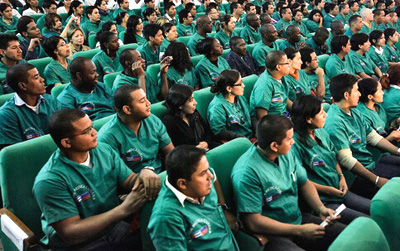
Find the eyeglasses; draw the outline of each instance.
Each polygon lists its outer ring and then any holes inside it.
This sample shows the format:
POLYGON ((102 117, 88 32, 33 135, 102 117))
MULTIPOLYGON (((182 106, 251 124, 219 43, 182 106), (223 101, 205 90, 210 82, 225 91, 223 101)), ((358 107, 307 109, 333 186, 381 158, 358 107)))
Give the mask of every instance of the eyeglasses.
POLYGON ((82 132, 78 134, 75 134, 71 136, 68 137, 71 138, 82 135, 89 135, 91 134, 93 129, 94 129, 93 125, 90 126, 90 127, 86 129, 82 132))

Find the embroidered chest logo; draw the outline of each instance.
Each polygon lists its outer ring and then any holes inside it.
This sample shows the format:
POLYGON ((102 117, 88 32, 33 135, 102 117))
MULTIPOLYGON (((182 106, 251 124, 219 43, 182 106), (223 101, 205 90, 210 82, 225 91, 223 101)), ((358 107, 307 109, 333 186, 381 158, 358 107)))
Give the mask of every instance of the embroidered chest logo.
POLYGON ((272 186, 265 190, 264 195, 265 199, 265 203, 268 204, 272 202, 274 200, 278 199, 282 191, 279 187, 275 186, 272 186))
POLYGON ((125 154, 124 156, 124 160, 127 162, 141 162, 143 159, 143 157, 139 149, 134 148, 130 148, 125 154))
POLYGON ((82 103, 79 107, 80 110, 84 112, 86 111, 90 111, 95 109, 95 104, 92 102, 88 102, 86 103, 82 103))
POLYGON ((80 203, 86 200, 90 199, 94 200, 96 199, 95 196, 94 192, 87 186, 82 184, 77 186, 76 186, 73 191, 73 195, 74 199, 77 203, 80 203))
POLYGON ((208 234, 211 234, 212 232, 211 225, 209 221, 205 219, 201 218, 203 219, 198 219, 194 221, 190 230, 191 235, 192 239, 197 239, 208 234))
POLYGON ((24 134, 27 140, 29 140, 42 136, 42 133, 37 129, 33 127, 28 127, 28 128, 24 130, 23 134, 24 134))
POLYGON ((283 100, 282 96, 280 94, 276 94, 272 99, 271 101, 274 102, 282 102, 283 100))
POLYGON ((318 154, 314 154, 312 158, 311 159, 311 168, 321 167, 325 167, 325 163, 318 154))
POLYGON ((215 72, 211 72, 210 75, 212 80, 215 81, 216 81, 219 75, 219 74, 215 72))
POLYGON ((239 124, 240 122, 240 118, 239 120, 238 116, 231 114, 229 116, 229 122, 232 124, 239 124))

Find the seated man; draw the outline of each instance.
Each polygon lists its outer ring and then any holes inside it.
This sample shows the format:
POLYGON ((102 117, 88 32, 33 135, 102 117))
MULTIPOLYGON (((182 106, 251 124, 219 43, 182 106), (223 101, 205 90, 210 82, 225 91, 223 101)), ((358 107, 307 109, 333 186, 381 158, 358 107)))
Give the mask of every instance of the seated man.
POLYGON ((369 8, 365 8, 360 11, 360 15, 363 23, 362 28, 360 32, 369 35, 372 30, 372 21, 374 20, 374 16, 372 12, 369 8))
POLYGON ((49 56, 45 52, 41 45, 42 34, 40 30, 37 26, 33 18, 29 16, 22 16, 18 21, 16 34, 20 34, 19 41, 21 46, 22 52, 22 58, 27 60, 42 58, 49 56))
POLYGON ((288 26, 291 24, 293 16, 291 9, 288 7, 284 7, 280 9, 280 13, 281 19, 277 22, 274 25, 279 34, 285 35, 285 32, 288 26))
POLYGON ((240 37, 241 37, 245 40, 246 44, 251 44, 258 43, 261 39, 261 37, 258 31, 258 30, 260 26, 260 20, 257 14, 251 13, 246 17, 246 24, 240 33, 240 37))
POLYGON ((353 64, 352 65, 348 55, 350 51, 351 46, 349 37, 345 35, 341 35, 339 36, 333 37, 331 44, 331 51, 332 53, 326 63, 325 70, 327 75, 331 80, 335 76, 343 73, 347 73, 355 75, 355 68, 353 64))
POLYGON ((103 84, 98 82, 98 74, 96 71, 96 67, 92 60, 84 57, 77 57, 70 63, 71 82, 64 89, 57 98, 65 108, 75 108, 87 113, 91 120, 95 120, 114 114, 114 104, 112 94, 112 90, 103 84))
POLYGON ((383 31, 387 28, 386 27, 384 20, 386 15, 385 14, 385 10, 379 9, 377 9, 373 11, 373 16, 374 20, 371 23, 371 32, 374 30, 379 30, 383 31))
POLYGON ((150 170, 143 170, 135 175, 122 161, 109 145, 97 143, 97 131, 93 129, 92 122, 86 114, 76 109, 66 109, 54 113, 49 121, 49 133, 59 148, 50 158, 36 177, 33 188, 33 194, 42 212, 42 228, 45 235, 41 241, 51 249, 74 250, 132 250, 133 246, 140 245, 140 236, 137 232, 132 234, 128 232, 130 225, 122 220, 132 214, 139 212, 146 201, 154 199, 157 195, 161 184, 158 176, 150 170), (128 194, 120 205, 118 190, 128 194))
POLYGON ((289 74, 290 68, 290 63, 285 53, 281 51, 272 51, 267 55, 266 62, 266 69, 260 76, 260 77, 255 84, 250 97, 250 105, 251 109, 255 109, 258 120, 259 119, 268 114, 286 114, 288 110, 290 110, 293 102, 288 99, 289 91, 284 81, 283 77, 289 74))
POLYGON ((12 89, 16 92, 13 98, 6 102, 0 109, 0 148, 20 142, 42 136, 48 133, 47 124, 49 117, 57 110, 61 109, 61 105, 53 96, 46 94, 45 90, 44 79, 39 74, 37 70, 33 65, 27 63, 24 63, 13 66, 8 70, 6 78, 7 82, 12 89))
POLYGON ((9 68, 16 65, 21 63, 25 63, 26 61, 22 59, 22 51, 20 47, 20 43, 18 41, 18 37, 10 34, 2 33, 0 36, 0 95, 3 94, 12 93, 13 91, 9 86, 6 81, 6 74, 9 68))
POLYGON ((179 12, 179 23, 177 26, 178 37, 189 36, 191 36, 195 34, 196 32, 196 27, 194 23, 193 22, 193 18, 190 12, 185 9, 184 9, 179 12))
POLYGON ((322 27, 319 27, 312 38, 306 40, 306 45, 314 50, 317 55, 318 56, 327 53, 329 49, 327 45, 326 44, 326 40, 327 40, 329 36, 329 32, 326 28, 322 27))
POLYGON ((45 14, 40 17, 37 21, 36 23, 38 28, 41 30, 45 27, 45 21, 47 14, 53 13, 57 13, 57 4, 55 1, 51 0, 52 1, 44 1, 42 5, 43 8, 45 12, 45 14))
POLYGON ((145 91, 147 99, 152 103, 156 103, 166 98, 168 91, 168 82, 166 76, 168 69, 167 60, 163 60, 161 66, 160 72, 161 78, 160 84, 156 81, 156 76, 152 76, 144 70, 145 62, 141 55, 137 50, 131 49, 125 49, 120 55, 119 59, 121 64, 124 69, 123 72, 116 77, 113 84, 113 89, 112 87, 114 93, 120 86, 128 84, 131 85, 137 85, 145 91))
POLYGON ((286 40, 280 44, 279 48, 282 52, 285 48, 291 47, 295 49, 300 49, 304 47, 306 47, 306 43, 303 41, 301 41, 302 38, 300 28, 294 25, 289 25, 286 30, 287 40, 286 40))
POLYGON ((81 26, 82 29, 87 40, 89 36, 95 34, 100 31, 104 22, 101 19, 99 11, 96 7, 92 6, 88 6, 85 11, 87 18, 87 19, 81 26))
POLYGON ((361 16, 357 15, 354 15, 349 18, 349 29, 343 34, 349 36, 350 38, 355 34, 359 33, 361 31, 363 24, 361 16))
POLYGON ((233 188, 237 211, 245 228, 252 232, 269 235, 265 250, 283 251, 290 250, 327 250, 329 246, 346 226, 340 223, 335 223, 336 218, 333 210, 324 206, 320 199, 313 183, 307 179, 306 171, 298 162, 291 148, 294 143, 293 136, 293 123, 287 118, 280 115, 267 115, 260 120, 257 126, 257 133, 258 143, 253 146, 238 159, 231 173, 233 188), (306 213, 300 212, 298 193, 303 194, 304 201, 319 217, 306 213), (319 225, 324 219, 331 225, 325 228, 319 225))
POLYGON ((200 15, 197 20, 196 22, 197 28, 197 32, 192 36, 188 42, 187 46, 189 50, 190 55, 192 56, 196 56, 197 55, 196 50, 196 46, 199 42, 207 37, 207 33, 211 33, 213 25, 212 24, 212 20, 206 15, 200 15))
POLYGON ((265 60, 268 54, 272 51, 279 50, 279 47, 276 41, 278 37, 278 33, 273 25, 267 24, 263 25, 262 25, 260 29, 261 41, 257 43, 253 49, 252 55, 255 61, 256 61, 256 65, 259 69, 259 72, 263 72, 265 69, 265 60))
POLYGON ((395 155, 400 155, 400 149, 378 134, 365 119, 359 110, 355 109, 357 107, 360 95, 358 88, 358 78, 353 75, 347 74, 340 74, 331 79, 330 86, 331 93, 335 103, 330 107, 324 128, 328 133, 338 152, 338 161, 341 166, 351 171, 356 176, 353 184, 349 188, 354 192, 364 197, 372 198, 376 192, 378 188, 382 187, 391 177, 400 177, 400 167, 393 163, 386 162, 383 158, 377 164, 373 159, 373 154, 366 149, 367 144, 395 155))
POLYGON ((146 67, 152 64, 155 64, 160 62, 160 47, 164 39, 162 27, 160 25, 156 24, 152 24, 148 23, 144 28, 143 32, 144 36, 147 41, 146 43, 138 47, 137 49, 141 54, 142 57, 145 61, 145 65, 146 67))
POLYGON ((342 22, 342 21, 337 20, 333 20, 331 24, 331 29, 329 32, 329 36, 325 43, 328 47, 328 51, 327 54, 330 54, 331 52, 331 42, 333 38, 333 37, 343 35, 345 31, 344 29, 344 25, 342 22))
POLYGON ((342 2, 339 6, 339 12, 334 19, 334 20, 338 20, 342 22, 344 24, 348 24, 349 19, 350 17, 348 15, 350 11, 350 9, 348 3, 342 2))
POLYGON ((323 19, 324 19, 323 24, 324 27, 327 28, 331 28, 331 24, 334 19, 335 21, 335 17, 338 15, 339 11, 339 7, 336 4, 332 3, 327 3, 324 8, 326 12, 326 14, 323 19))
POLYGON ((167 2, 164 7, 165 13, 164 17, 168 19, 169 23, 172 23, 173 25, 177 25, 176 14, 176 8, 174 3, 172 2, 167 2))
POLYGON ((158 174, 162 169, 162 164, 159 156, 159 152, 164 156, 168 154, 174 147, 164 125, 158 117, 150 113, 150 103, 146 98, 145 92, 139 87, 135 85, 122 85, 115 93, 114 100, 117 113, 103 126, 99 132, 99 141, 109 144, 112 148, 118 152, 120 156, 128 167, 135 172, 139 172, 142 168, 150 168, 158 174))
POLYGON ((242 78, 254 74, 258 74, 255 61, 247 50, 245 41, 240 36, 233 36, 230 41, 230 46, 231 50, 226 56, 225 58, 230 65, 231 69, 235 69, 240 72, 242 78))
MULTIPOLYGON (((228 250, 232 251, 239 250, 239 248, 225 218, 224 213, 228 214, 225 204, 217 178, 212 168, 210 168, 204 150, 191 146, 179 146, 171 152, 167 159, 167 178, 153 209, 148 228, 154 245, 157 250, 228 250)), ((238 225, 236 221, 235 226, 237 230, 238 225)))

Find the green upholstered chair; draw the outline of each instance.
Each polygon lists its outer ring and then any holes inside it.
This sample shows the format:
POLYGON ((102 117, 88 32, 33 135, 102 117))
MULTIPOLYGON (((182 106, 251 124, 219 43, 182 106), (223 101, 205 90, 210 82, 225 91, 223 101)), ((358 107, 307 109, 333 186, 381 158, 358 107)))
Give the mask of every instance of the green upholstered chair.
POLYGON ((210 92, 210 87, 208 87, 194 92, 194 97, 197 103, 196 108, 197 110, 204 119, 208 118, 207 117, 207 113, 208 107, 211 101, 214 97, 214 94, 210 92))
POLYGON ((221 55, 224 59, 226 56, 230 51, 230 49, 225 49, 224 51, 223 49, 223 54, 221 55))
POLYGON ((136 49, 140 46, 136 43, 132 43, 130 44, 121 45, 119 51, 120 52, 121 52, 125 49, 136 49))
POLYGON ((64 89, 68 84, 61 84, 63 85, 55 86, 56 87, 52 88, 51 93, 51 95, 55 96, 57 98, 58 96, 64 89))
POLYGON ((192 36, 181 36, 183 37, 178 37, 177 40, 179 42, 181 42, 185 44, 186 46, 188 43, 188 42, 192 36))
POLYGON ((60 13, 59 16, 61 17, 62 21, 62 22, 64 25, 68 17, 68 13, 60 13))
POLYGON ((96 131, 99 131, 103 125, 109 121, 114 115, 111 115, 106 117, 93 121, 93 126, 96 131))
POLYGON ((190 59, 193 65, 193 68, 196 67, 196 66, 200 60, 205 56, 203 55, 195 55, 197 56, 192 56, 190 59))
POLYGON ((8 30, 3 33, 15 35, 16 30, 8 30))
POLYGON ((77 52, 73 54, 73 58, 79 57, 83 57, 91 59, 99 52, 100 52, 100 49, 90 49, 92 50, 84 51, 77 52))
POLYGON ((383 186, 377 193, 374 197, 371 202, 371 218, 379 225, 383 232, 387 240, 391 250, 400 250, 400 184, 400 178, 393 178, 383 186))
MULTIPOLYGON (((231 172, 234 165, 240 156, 248 150, 253 144, 246 138, 238 138, 233 140, 232 140, 207 152, 206 156, 210 166, 214 169, 218 180, 222 189, 225 200, 228 205, 233 211, 235 214, 235 210, 233 200, 233 189, 231 179, 231 172)), ((265 243, 261 244, 259 240, 254 236, 246 233, 240 230, 236 235, 240 250, 248 250, 250 251, 263 250, 265 243)), ((264 235, 264 243, 266 239, 264 235)))
POLYGON ((30 60, 28 62, 36 67, 41 77, 44 77, 44 70, 47 65, 51 62, 52 58, 50 57, 46 57, 38 59, 30 60))
POLYGON ((245 86, 244 92, 244 96, 245 96, 248 102, 250 102, 250 96, 255 84, 258 79, 258 76, 253 74, 253 75, 248 76, 243 78, 242 80, 245 86))
POLYGON ((167 110, 166 106, 163 105, 164 102, 157 102, 159 103, 152 104, 150 108, 151 109, 151 113, 155 115, 160 119, 161 119, 167 114, 167 110))
POLYGON ((88 43, 88 44, 91 49, 95 49, 96 43, 96 34, 91 34, 90 36, 89 34, 88 43))
POLYGON ((32 15, 28 15, 34 19, 35 23, 37 22, 39 18, 40 18, 45 14, 34 14, 32 15))
POLYGON ((146 70, 147 73, 151 76, 158 81, 160 70, 160 65, 159 63, 157 64, 153 64, 148 66, 146 70))
MULTIPOLYGON (((349 250, 354 251, 390 251, 389 246, 385 237, 382 231, 379 226, 376 222, 369 218, 363 217, 359 217, 351 222, 336 239, 331 245, 328 250, 331 251, 345 251, 349 250)), ((397 249, 391 249, 394 250, 399 250, 397 249)), ((396 213, 398 214, 398 210, 396 213)))
POLYGON ((0 95, 0 106, 1 106, 10 99, 14 96, 14 93, 8 93, 10 94, 6 94, 0 95))
POLYGON ((318 66, 323 69, 325 70, 325 67, 326 63, 330 56, 326 54, 321 55, 317 56, 318 60, 318 66))
POLYGON ((121 74, 121 72, 114 72, 116 73, 111 73, 104 76, 104 84, 111 89, 113 88, 113 85, 114 81, 119 74, 121 74))
POLYGON ((254 47, 258 44, 256 43, 254 44, 252 44, 246 45, 246 48, 250 55, 252 55, 252 54, 254 47))

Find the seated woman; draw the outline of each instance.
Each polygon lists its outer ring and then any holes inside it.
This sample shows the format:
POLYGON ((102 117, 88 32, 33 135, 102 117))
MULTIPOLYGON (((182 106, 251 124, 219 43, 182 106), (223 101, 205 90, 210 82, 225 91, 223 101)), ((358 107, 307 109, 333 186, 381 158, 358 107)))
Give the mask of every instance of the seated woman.
POLYGON ((235 28, 235 23, 234 18, 230 15, 225 15, 221 18, 220 23, 221 27, 222 25, 222 30, 219 31, 215 36, 215 38, 219 41, 223 48, 224 49, 229 49, 230 47, 230 40, 233 35, 234 37, 233 33, 235 28))
POLYGON ((23 8, 22 16, 28 16, 38 14, 45 14, 45 12, 43 8, 39 6, 39 4, 38 0, 27 0, 26 3, 23 8))
POLYGON ((306 22, 306 26, 311 33, 316 32, 318 28, 323 27, 323 16, 321 11, 317 9, 314 9, 310 12, 308 20, 306 22))
POLYGON ((72 0, 71 6, 68 13, 68 17, 66 21, 67 24, 72 17, 73 17, 79 20, 80 21, 78 22, 83 24, 86 20, 86 18, 83 12, 83 4, 82 2, 78 0, 74 0, 73 2, 72 0))
POLYGON ((385 29, 384 33, 386 42, 386 44, 383 48, 384 50, 384 54, 388 60, 389 66, 396 64, 400 62, 400 53, 395 46, 397 43, 399 39, 399 34, 396 30, 392 28, 387 28, 389 29, 385 29))
POLYGON ((179 84, 191 86, 195 90, 199 89, 199 82, 195 74, 195 71, 192 63, 190 60, 190 56, 186 46, 180 42, 174 42, 168 46, 163 58, 170 56, 173 58, 168 69, 167 75, 168 87, 171 88, 174 84, 179 84))
POLYGON ((60 3, 57 9, 57 14, 69 13, 71 6, 71 0, 62 0, 64 1, 60 1, 60 3))
POLYGON ((94 6, 98 9, 100 16, 100 20, 103 22, 111 21, 112 20, 109 15, 109 13, 107 9, 107 2, 109 1, 103 0, 96 0, 94 6))
POLYGON ((385 55, 383 47, 385 46, 385 37, 383 32, 379 30, 373 30, 369 35, 369 40, 371 44, 371 46, 368 52, 366 53, 380 70, 383 74, 386 73, 389 66, 388 64, 388 60, 385 55))
POLYGON ((18 24, 18 19, 17 17, 13 15, 12 8, 11 6, 5 3, 0 3, 0 12, 1 16, 0 21, 0 32, 5 32, 11 30, 16 30, 17 22, 18 24))
POLYGON ((137 43, 138 45, 142 45, 147 42, 143 35, 143 25, 141 17, 136 15, 133 15, 128 18, 126 32, 124 38, 124 44, 137 43))
POLYGON ((400 64, 396 64, 389 67, 388 72, 388 76, 381 77, 381 82, 383 90, 384 88, 383 107, 387 115, 389 129, 394 130, 399 128, 400 122, 399 117, 400 119, 400 64))
POLYGON ((254 130, 256 122, 254 110, 251 109, 244 95, 244 85, 239 72, 235 70, 224 70, 219 76, 215 84, 211 88, 211 92, 217 94, 215 96, 209 105, 208 109, 207 116, 214 139, 217 141, 225 142, 240 137, 245 137, 250 138, 254 137, 254 130))
POLYGON ((168 109, 168 114, 165 115, 162 120, 165 126, 174 146, 185 145, 193 145, 208 151, 211 139, 211 132, 207 123, 196 109, 197 102, 195 101, 192 87, 185 85, 178 84, 171 87, 164 104, 168 109))
MULTIPOLYGON (((117 37, 119 37, 118 34, 117 26, 114 22, 110 21, 106 21, 108 22, 103 23, 101 30, 96 34, 99 34, 103 32, 109 31, 114 33, 117 37)), ((100 43, 98 42, 98 38, 96 38, 97 42, 95 48, 100 48, 100 43)), ((118 42, 120 46, 124 44, 123 43, 122 40, 118 39, 118 42)))
POLYGON ((63 30, 62 25, 62 20, 60 16, 58 14, 54 13, 48 13, 50 14, 46 14, 45 21, 45 27, 42 32, 43 36, 48 37, 55 36, 59 36, 66 39, 68 30, 70 28, 72 24, 76 24, 77 27, 79 27, 79 20, 75 21, 75 19, 70 19, 64 28, 63 30))
POLYGON ((44 40, 43 47, 45 51, 52 59, 50 63, 45 67, 44 72, 44 77, 46 81, 46 86, 48 86, 48 92, 52 87, 68 83, 71 81, 71 76, 69 72, 69 65, 71 61, 68 57, 70 54, 70 49, 68 45, 62 37, 58 36, 52 36, 49 38, 44 40))
POLYGON ((370 204, 370 200, 350 192, 341 168, 337 161, 337 153, 333 144, 327 132, 322 128, 325 124, 326 114, 322 107, 322 101, 317 97, 310 95, 305 95, 295 100, 292 107, 291 118, 294 124, 294 137, 295 143, 292 148, 299 161, 306 170, 309 178, 314 184, 325 206, 334 210, 343 203, 348 207, 341 213, 341 223, 348 224, 354 219, 361 216, 369 217, 370 204))
POLYGON ((127 12, 123 11, 119 13, 118 14, 116 18, 117 29, 118 33, 120 33, 124 31, 126 31, 127 27, 127 22, 129 18, 129 14, 127 12))
POLYGON ((144 16, 143 22, 143 26, 147 25, 147 24, 151 23, 155 24, 157 21, 157 13, 154 8, 146 8, 143 12, 143 18, 144 16))
POLYGON ((200 82, 202 88, 204 88, 213 85, 217 79, 219 74, 224 70, 230 69, 228 62, 222 57, 223 51, 222 47, 218 40, 212 37, 208 37, 200 41, 196 46, 196 52, 205 56, 197 65, 195 69, 196 75, 200 82))
POLYGON ((100 44, 101 51, 96 54, 92 59, 93 62, 96 66, 96 70, 99 75, 98 80, 99 82, 103 82, 104 76, 107 74, 115 72, 122 71, 122 67, 119 61, 119 47, 118 36, 114 35, 116 34, 107 30, 106 32, 98 33, 97 37, 100 44))
POLYGON ((74 27, 76 28, 68 29, 67 36, 67 38, 69 42, 68 44, 70 48, 70 55, 68 58, 72 60, 73 56, 73 54, 77 52, 90 50, 90 47, 85 45, 84 46, 85 39, 83 31, 78 27, 74 27))
MULTIPOLYGON (((400 133, 397 129, 393 130, 390 134, 386 131, 387 127, 387 116, 385 111, 381 104, 383 101, 384 94, 381 83, 373 79, 369 78, 370 79, 364 79, 358 82, 359 91, 361 94, 357 108, 357 109, 361 111, 363 115, 366 120, 377 133, 384 137, 389 141, 395 144, 400 140, 400 133)), ((383 157, 381 151, 375 147, 368 145, 367 148, 373 155, 375 161, 389 162, 399 160, 400 165, 400 161, 399 157, 391 156, 387 154, 383 157)))
POLYGON ((293 19, 291 23, 292 24, 298 27, 299 27, 301 33, 304 38, 305 36, 305 39, 309 38, 313 37, 312 36, 306 25, 303 21, 303 14, 301 10, 294 10, 293 13, 293 19))
POLYGON ((178 37, 177 29, 175 25, 171 23, 165 23, 162 27, 164 35, 164 39, 160 47, 160 54, 161 54, 166 51, 167 47, 172 43, 176 42, 176 41, 178 37))

